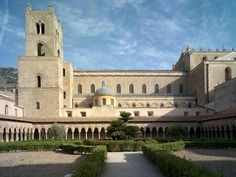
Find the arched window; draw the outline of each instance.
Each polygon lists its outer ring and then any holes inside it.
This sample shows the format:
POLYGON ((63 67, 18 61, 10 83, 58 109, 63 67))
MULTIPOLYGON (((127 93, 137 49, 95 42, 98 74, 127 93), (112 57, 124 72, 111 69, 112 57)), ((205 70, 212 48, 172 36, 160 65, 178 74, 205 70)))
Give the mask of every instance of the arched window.
POLYGON ((8 115, 8 105, 5 105, 5 115, 8 115))
POLYGON ((91 84, 91 93, 95 93, 95 85, 93 84, 91 84))
POLYGON ((38 42, 37 47, 38 56, 45 56, 46 54, 46 48, 44 44, 40 43, 39 44, 38 42))
POLYGON ((42 85, 42 80, 40 75, 38 75, 37 78, 37 86, 39 89, 42 85))
POLYGON ((150 107, 150 104, 148 103, 147 102, 146 107, 150 107))
POLYGON ((65 68, 63 68, 63 76, 66 76, 65 68))
POLYGON ((160 105, 160 108, 164 108, 164 104, 162 102, 160 105))
POLYGON ((40 24, 38 23, 36 23, 36 33, 39 34, 40 34, 40 24))
POLYGON ((182 94, 183 94, 183 84, 180 84, 179 87, 179 93, 182 94))
POLYGON ((171 92, 171 84, 168 84, 167 87, 167 93, 170 94, 171 92))
POLYGON ((43 23, 41 23, 41 34, 45 34, 45 24, 43 23))
POLYGON ((118 107, 121 107, 121 104, 119 102, 118 107))
POLYGON ((117 93, 121 93, 121 85, 119 84, 117 84, 116 91, 117 89, 117 93))
POLYGON ((131 84, 129 86, 129 93, 133 94, 134 92, 134 86, 135 85, 131 84))
POLYGON ((145 94, 146 94, 146 85, 144 83, 142 86, 142 93, 145 94))
POLYGON ((78 93, 81 94, 82 94, 82 85, 80 83, 78 86, 78 93))
POLYGON ((228 66, 225 70, 225 81, 227 81, 231 79, 232 77, 231 72, 231 68, 229 67, 228 66))
POLYGON ((154 90, 155 94, 159 94, 159 86, 160 85, 156 84, 154 89, 156 90, 154 90))
POLYGON ((207 60, 207 56, 204 56, 202 60, 205 61, 207 60))
POLYGON ((136 104, 134 103, 133 102, 132 107, 136 107, 136 104))

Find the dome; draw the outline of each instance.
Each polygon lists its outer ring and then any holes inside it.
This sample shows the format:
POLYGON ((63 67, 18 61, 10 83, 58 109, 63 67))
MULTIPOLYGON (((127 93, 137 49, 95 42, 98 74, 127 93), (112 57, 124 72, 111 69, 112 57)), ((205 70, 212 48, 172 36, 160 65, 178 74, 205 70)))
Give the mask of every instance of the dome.
POLYGON ((107 87, 104 81, 102 83, 102 87, 96 90, 95 95, 114 95, 113 91, 109 88, 107 87))

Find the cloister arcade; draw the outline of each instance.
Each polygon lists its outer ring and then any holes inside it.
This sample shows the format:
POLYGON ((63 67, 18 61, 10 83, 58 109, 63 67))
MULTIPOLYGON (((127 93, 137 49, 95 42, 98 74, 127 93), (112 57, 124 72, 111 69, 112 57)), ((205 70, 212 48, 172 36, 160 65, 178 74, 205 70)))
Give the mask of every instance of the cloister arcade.
MULTIPOLYGON (((232 122, 222 121, 214 121, 200 124, 198 123, 157 123, 159 122, 147 124, 141 123, 131 123, 131 125, 136 125, 140 127, 140 137, 146 138, 150 138, 161 139, 165 138, 168 128, 174 125, 183 125, 186 129, 188 133, 188 138, 192 139, 196 138, 213 139, 236 139, 236 123, 232 122)), ((52 139, 53 135, 51 125, 48 124, 44 125, 35 125, 28 123, 27 124, 23 123, 8 122, 4 121, 4 123, 0 124, 0 142, 18 141, 37 140, 41 140, 52 139)), ((66 139, 104 139, 108 138, 106 130, 109 124, 91 124, 65 124, 66 139)))

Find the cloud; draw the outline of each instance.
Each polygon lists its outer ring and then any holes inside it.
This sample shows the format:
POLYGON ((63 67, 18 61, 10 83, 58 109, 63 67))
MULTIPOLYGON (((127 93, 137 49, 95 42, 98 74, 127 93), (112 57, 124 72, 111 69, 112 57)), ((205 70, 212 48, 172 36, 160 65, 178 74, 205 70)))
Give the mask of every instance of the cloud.
POLYGON ((0 16, 3 16, 3 21, 1 25, 2 26, 0 34, 0 45, 1 47, 2 43, 6 29, 7 24, 9 19, 9 15, 8 4, 8 0, 6 0, 4 5, 5 9, 6 9, 4 13, 2 13, 2 15, 0 11, 0 16))

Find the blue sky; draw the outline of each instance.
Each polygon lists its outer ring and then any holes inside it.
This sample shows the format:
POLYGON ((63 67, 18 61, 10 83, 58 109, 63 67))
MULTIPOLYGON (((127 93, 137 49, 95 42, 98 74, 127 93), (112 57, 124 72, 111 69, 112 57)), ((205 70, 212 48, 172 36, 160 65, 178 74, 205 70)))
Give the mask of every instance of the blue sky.
POLYGON ((49 4, 54 2, 56 13, 62 23, 63 31, 64 55, 64 59, 74 64, 78 69, 171 69, 171 67, 178 59, 182 50, 189 46, 195 48, 222 48, 222 44, 226 48, 235 48, 236 34, 236 0, 127 0, 58 0, 30 0, 26 1, 22 0, 0 0, 0 67, 17 67, 17 57, 24 55, 25 51, 24 31, 25 21, 24 17, 25 13, 25 7, 28 1, 34 10, 46 10, 49 4))

